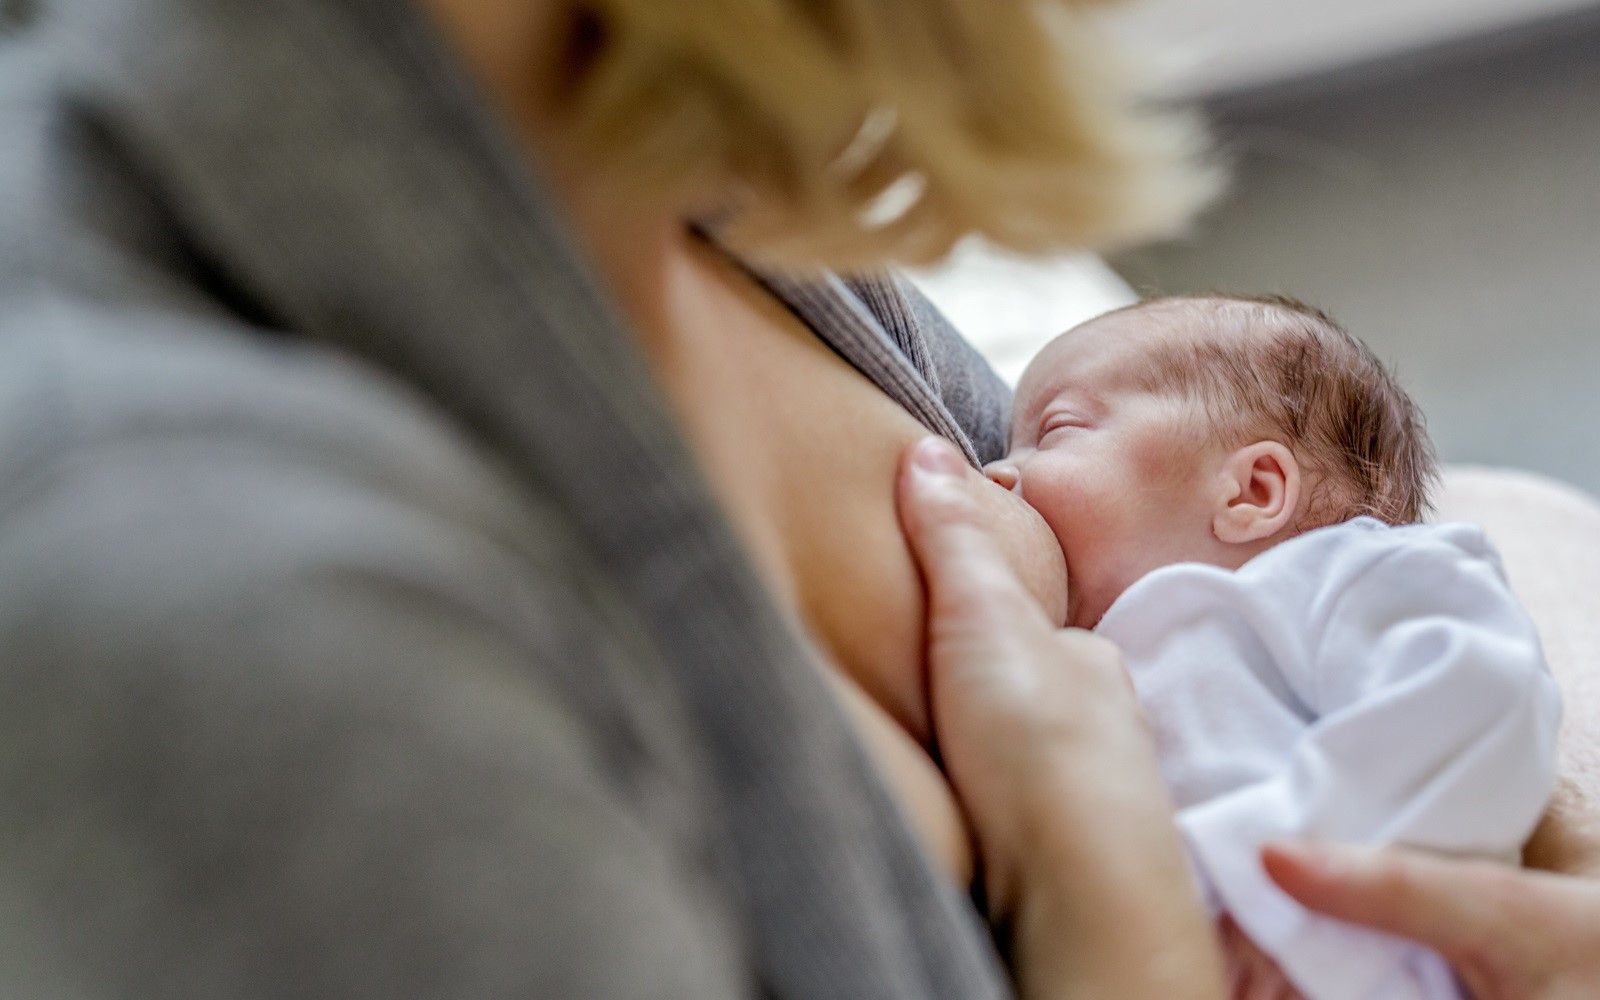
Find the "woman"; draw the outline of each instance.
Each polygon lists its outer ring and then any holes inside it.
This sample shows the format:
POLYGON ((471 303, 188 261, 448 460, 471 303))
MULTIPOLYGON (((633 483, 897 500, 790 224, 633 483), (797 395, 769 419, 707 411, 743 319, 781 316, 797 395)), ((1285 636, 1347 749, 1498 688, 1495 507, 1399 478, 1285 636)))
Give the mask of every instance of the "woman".
MULTIPOLYGON (((1100 102, 1092 80, 1046 88, 1054 38, 1079 42, 1074 68, 1096 56, 1070 21, 1049 36, 1026 9, 927 4, 749 5, 359 0, 80 2, 12 30, 18 86, 7 88, 7 176, 4 479, 16 489, 4 520, 8 805, 5 890, 22 960, 2 964, 10 993, 406 994, 963 996, 1001 992, 1004 976, 954 886, 929 868, 857 747, 828 683, 900 768, 942 791, 921 675, 921 596, 889 494, 897 454, 933 425, 977 452, 993 390, 890 284, 762 281, 688 223, 715 214, 718 237, 765 264, 924 259, 973 229, 1022 247, 1146 232, 1194 199, 1163 132, 1100 102), (924 188, 907 210, 878 196, 915 170, 924 188)), ((1015 976, 1029 995, 1212 996, 1214 959, 1149 781, 1118 780, 1117 814, 1147 821, 1107 829, 1104 774, 1151 774, 1107 650, 1078 644, 1077 739, 1024 741, 1006 780, 965 785, 992 914, 1006 924, 1015 976)), ((1058 566, 1028 561, 1039 527, 997 491, 971 494, 1038 600, 1059 602, 1058 566)), ((941 715, 941 746, 956 773, 1003 711, 941 715)), ((960 832, 948 796, 927 829, 960 832)), ((960 836, 929 841, 964 865, 960 836)))

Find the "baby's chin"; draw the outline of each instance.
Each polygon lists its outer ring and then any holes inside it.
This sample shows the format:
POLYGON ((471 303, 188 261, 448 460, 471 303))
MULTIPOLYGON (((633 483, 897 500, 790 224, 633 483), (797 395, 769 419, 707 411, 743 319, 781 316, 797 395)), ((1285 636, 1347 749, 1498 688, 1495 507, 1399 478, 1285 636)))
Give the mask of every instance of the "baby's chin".
POLYGON ((1092 630, 1096 627, 1103 616, 1105 609, 1089 611, 1069 600, 1069 610, 1067 622, 1067 627, 1092 630))
POLYGON ((1065 623, 1067 627, 1091 629, 1098 623, 1099 614, 1090 619, 1089 610, 1081 596, 1083 591, 1069 571, 1067 578, 1067 615, 1065 623))

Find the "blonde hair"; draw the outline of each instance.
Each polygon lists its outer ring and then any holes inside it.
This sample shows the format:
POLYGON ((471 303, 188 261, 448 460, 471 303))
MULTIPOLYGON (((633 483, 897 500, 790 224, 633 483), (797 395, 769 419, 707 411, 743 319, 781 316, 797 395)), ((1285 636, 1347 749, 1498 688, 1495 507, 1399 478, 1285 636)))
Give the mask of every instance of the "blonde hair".
POLYGON ((1171 232, 1218 188, 1217 174, 1202 163, 1199 131, 1189 118, 1144 106, 1086 4, 1035 0, 587 0, 574 6, 574 28, 558 96, 559 113, 600 170, 613 172, 624 195, 648 200, 718 193, 718 225, 724 241, 764 263, 849 269, 891 262, 922 263, 937 259, 969 232, 1020 252, 1109 247, 1171 232))

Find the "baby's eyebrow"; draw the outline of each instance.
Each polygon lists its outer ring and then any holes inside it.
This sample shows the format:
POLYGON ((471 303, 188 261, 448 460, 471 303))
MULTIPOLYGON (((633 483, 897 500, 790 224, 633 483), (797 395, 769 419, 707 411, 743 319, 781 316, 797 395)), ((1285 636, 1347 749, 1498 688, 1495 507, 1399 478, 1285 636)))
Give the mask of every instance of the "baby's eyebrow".
POLYGON ((1035 426, 1046 410, 1053 404, 1069 393, 1076 393, 1087 396, 1081 388, 1068 384, 1063 380, 1057 380, 1048 386, 1030 393, 1021 400, 1022 405, 1014 405, 1010 427, 1010 436, 1013 441, 1019 437, 1019 430, 1028 429, 1036 430, 1035 426))
POLYGON ((1065 400, 1067 405, 1080 409, 1098 409, 1104 405, 1105 397, 1100 391, 1085 385, 1060 383, 1056 385, 1050 393, 1041 395, 1036 404, 1031 408, 1037 413, 1041 413, 1060 401, 1065 400))
POLYGON ((1011 415, 1011 422, 1013 426, 1022 421, 1037 416, 1038 411, 1058 393, 1052 392, 1048 394, 1042 389, 1034 388, 1024 396, 1014 397, 1011 415))

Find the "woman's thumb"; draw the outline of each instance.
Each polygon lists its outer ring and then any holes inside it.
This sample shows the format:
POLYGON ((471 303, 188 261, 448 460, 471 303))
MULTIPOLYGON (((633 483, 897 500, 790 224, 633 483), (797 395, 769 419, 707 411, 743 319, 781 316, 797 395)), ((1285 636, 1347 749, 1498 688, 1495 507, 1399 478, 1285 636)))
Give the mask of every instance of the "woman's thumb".
POLYGON ((981 511, 971 492, 978 475, 948 441, 930 435, 907 449, 902 461, 896 494, 902 525, 924 577, 928 593, 930 619, 947 627, 976 618, 996 625, 1030 612, 1038 613, 1035 603, 1004 558, 981 520, 981 511))

